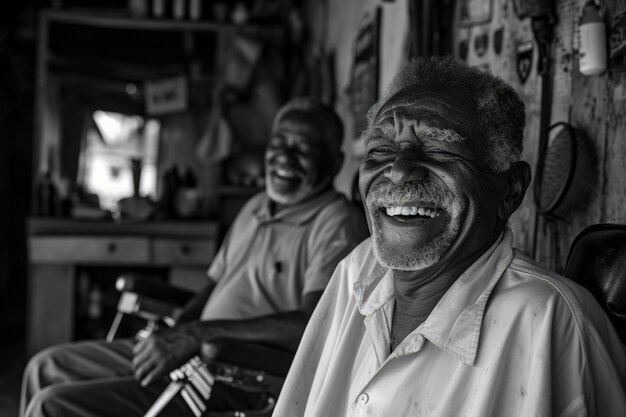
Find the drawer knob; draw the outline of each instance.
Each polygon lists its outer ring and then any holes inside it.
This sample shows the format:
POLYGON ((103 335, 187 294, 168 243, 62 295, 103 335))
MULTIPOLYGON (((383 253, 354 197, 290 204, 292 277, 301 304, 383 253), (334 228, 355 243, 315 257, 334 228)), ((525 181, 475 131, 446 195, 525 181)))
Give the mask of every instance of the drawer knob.
POLYGON ((114 243, 112 242, 108 244, 107 248, 110 253, 115 252, 117 248, 117 245, 114 243))
POLYGON ((185 244, 184 244, 182 245, 181 246, 181 252, 186 255, 190 253, 191 251, 191 247, 189 245, 185 244))

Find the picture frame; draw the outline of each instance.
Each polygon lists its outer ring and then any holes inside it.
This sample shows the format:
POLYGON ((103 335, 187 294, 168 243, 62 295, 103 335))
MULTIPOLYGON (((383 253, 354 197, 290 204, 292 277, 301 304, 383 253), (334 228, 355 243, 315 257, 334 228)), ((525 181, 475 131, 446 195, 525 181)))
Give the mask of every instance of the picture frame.
POLYGON ((466 27, 489 23, 492 19, 493 10, 493 0, 458 0, 459 4, 457 8, 457 14, 458 12, 457 21, 459 22, 459 26, 466 27))

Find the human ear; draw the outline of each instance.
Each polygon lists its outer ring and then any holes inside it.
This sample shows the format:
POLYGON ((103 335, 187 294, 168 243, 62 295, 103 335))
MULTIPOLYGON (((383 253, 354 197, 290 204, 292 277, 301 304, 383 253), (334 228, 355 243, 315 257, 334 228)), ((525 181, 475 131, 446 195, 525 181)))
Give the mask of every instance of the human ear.
POLYGON ((524 161, 520 161, 515 163, 502 175, 504 179, 504 184, 503 197, 498 207, 498 217, 503 220, 507 220, 519 207, 523 199, 531 180, 531 169, 528 163, 524 161))

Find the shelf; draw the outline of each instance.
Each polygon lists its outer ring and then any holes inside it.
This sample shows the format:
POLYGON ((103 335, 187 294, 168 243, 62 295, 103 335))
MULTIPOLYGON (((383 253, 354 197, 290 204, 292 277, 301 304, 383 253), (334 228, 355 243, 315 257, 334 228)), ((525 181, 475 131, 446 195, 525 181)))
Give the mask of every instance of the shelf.
POLYGON ((68 218, 42 217, 30 217, 27 222, 28 235, 54 235, 58 234, 75 235, 109 235, 113 236, 122 235, 165 236, 197 237, 216 236, 220 227, 218 221, 154 221, 138 222, 124 221, 116 222, 112 221, 82 220, 68 218))
POLYGON ((70 10, 42 10, 42 18, 50 22, 54 22, 104 28, 115 29, 156 31, 190 31, 244 33, 251 34, 275 31, 279 26, 246 24, 240 25, 210 21, 197 21, 151 18, 134 18, 123 12, 106 10, 93 10, 74 9, 70 10))
MULTIPOLYGON (((128 95, 129 84, 132 84, 136 90, 132 98, 142 99, 144 93, 142 85, 133 81, 122 81, 95 76, 86 75, 74 73, 52 72, 54 79, 61 81, 65 85, 81 88, 87 88, 94 90, 108 92, 122 96, 128 95)), ((142 108, 143 102, 136 104, 142 108)))

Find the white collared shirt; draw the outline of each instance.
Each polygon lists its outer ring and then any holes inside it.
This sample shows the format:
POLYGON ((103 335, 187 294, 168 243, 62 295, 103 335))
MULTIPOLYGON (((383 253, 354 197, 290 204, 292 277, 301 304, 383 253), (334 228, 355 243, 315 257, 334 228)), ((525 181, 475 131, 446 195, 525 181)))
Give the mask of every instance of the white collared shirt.
POLYGON ((499 241, 466 270, 444 295, 427 319, 390 353, 390 331, 394 302, 393 273, 377 263, 368 239, 339 264, 306 330, 275 410, 274 417, 296 417, 375 416, 379 417, 440 416, 607 416, 626 417, 626 354, 605 314, 588 292, 569 280, 544 270, 511 247, 512 233, 508 229, 499 241))

